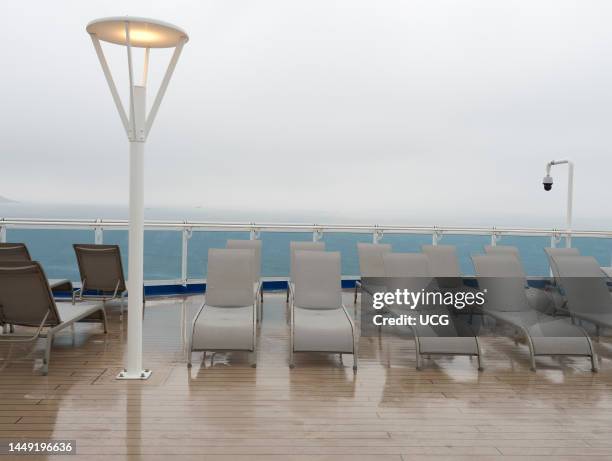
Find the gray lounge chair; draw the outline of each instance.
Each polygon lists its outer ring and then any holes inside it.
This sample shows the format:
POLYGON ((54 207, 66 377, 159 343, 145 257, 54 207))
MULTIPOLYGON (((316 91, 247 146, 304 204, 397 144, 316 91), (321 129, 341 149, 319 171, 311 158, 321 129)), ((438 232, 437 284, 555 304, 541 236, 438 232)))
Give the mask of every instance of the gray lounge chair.
POLYGON ((252 269, 254 288, 255 292, 259 293, 259 297, 257 309, 258 319, 260 322, 263 317, 263 287, 261 279, 261 256, 262 242, 259 240, 227 240, 226 248, 233 249, 248 249, 254 251, 253 265, 252 269))
POLYGON ((533 288, 528 285, 527 278, 520 256, 518 248, 514 246, 498 245, 485 245, 484 248, 486 254, 509 254, 514 256, 517 260, 524 280, 527 299, 532 307, 542 312, 549 313, 554 313, 555 309, 555 301, 553 293, 548 292, 542 289, 533 288))
POLYGON ((383 254, 390 253, 392 249, 390 244, 357 243, 361 280, 356 281, 355 285, 354 302, 357 303, 358 289, 373 294, 376 288, 366 286, 365 278, 371 281, 385 276, 384 269, 383 254))
MULTIPOLYGON (((118 245, 85 244, 74 244, 73 247, 76 255, 81 281, 81 287, 73 292, 73 304, 77 300, 100 300, 104 303, 114 299, 120 300, 120 314, 123 319, 125 298, 128 294, 122 264, 120 250, 118 245)), ((145 301, 143 295, 143 317, 145 301)))
MULTIPOLYGON (((464 355, 477 357, 479 371, 483 370, 482 356, 477 336, 470 325, 461 318, 453 315, 450 309, 443 306, 422 306, 412 310, 403 306, 395 306, 390 309, 396 314, 405 314, 407 309, 418 315, 447 315, 449 321, 448 325, 435 326, 418 324, 411 328, 415 338, 416 368, 421 370, 422 356, 439 355, 464 355)), ((431 272, 429 258, 426 254, 418 253, 386 253, 383 257, 387 285, 386 290, 391 291, 407 289, 412 292, 419 292, 423 289, 427 292, 433 292, 440 291, 436 281, 431 272)))
POLYGON ((428 256, 429 260, 430 273, 437 279, 438 284, 441 289, 450 289, 463 288, 464 285, 455 246, 453 245, 421 245, 422 252, 428 256))
POLYGON ((15 343, 32 342, 40 338, 47 339, 43 361, 43 374, 47 374, 50 361, 51 348, 54 336, 65 328, 79 321, 97 321, 103 325, 104 333, 107 333, 106 315, 103 304, 82 304, 77 307, 67 303, 56 304, 42 267, 35 261, 6 261, 0 263, 0 322, 17 326, 37 328, 31 335, 18 334, 4 334, 0 336, 0 342, 11 342, 15 343))
POLYGON ((290 323, 290 340, 289 367, 294 368, 294 354, 300 352, 321 352, 326 353, 353 354, 353 369, 358 370, 358 335, 354 323, 342 302, 340 252, 310 251, 296 250, 295 254, 294 291, 289 303, 290 323))
POLYGON ((558 256, 580 256, 579 250, 575 248, 553 248, 549 247, 547 248, 543 248, 548 258, 552 274, 555 280, 559 279, 556 265, 554 259, 558 256))
POLYGON ((530 306, 525 293, 523 273, 518 261, 513 255, 505 254, 489 254, 472 256, 477 275, 479 285, 481 290, 486 290, 486 302, 484 308, 484 313, 501 322, 507 323, 524 334, 529 348, 531 369, 536 371, 536 364, 535 357, 543 355, 548 356, 581 356, 590 357, 593 372, 598 370, 597 358, 590 339, 584 330, 576 325, 572 325, 567 318, 557 318, 537 311, 530 306))
POLYGON ((558 283, 567 300, 567 308, 572 318, 588 321, 597 327, 596 336, 599 337, 601 328, 612 328, 612 297, 607 284, 608 280, 606 276, 602 271, 596 259, 590 256, 557 256, 553 259, 557 269, 558 283))
POLYGON ((544 249, 549 262, 553 284, 551 291, 551 297, 553 300, 553 315, 556 315, 558 311, 567 314, 566 299, 560 291, 557 282, 559 278, 557 267, 554 260, 558 256, 579 256, 580 254, 578 249, 574 248, 555 248, 549 247, 544 249))
POLYGON ((191 367, 191 356, 193 351, 215 352, 232 351, 246 351, 252 354, 251 365, 256 367, 256 331, 257 317, 256 306, 259 293, 253 291, 253 267, 254 251, 246 249, 210 249, 208 255, 208 272, 206 284, 205 302, 194 318, 189 343, 188 367, 191 367))
POLYGON ((295 251, 325 251, 325 242, 294 241, 290 241, 290 276, 288 281, 287 296, 287 303, 290 297, 293 283, 295 271, 295 251))

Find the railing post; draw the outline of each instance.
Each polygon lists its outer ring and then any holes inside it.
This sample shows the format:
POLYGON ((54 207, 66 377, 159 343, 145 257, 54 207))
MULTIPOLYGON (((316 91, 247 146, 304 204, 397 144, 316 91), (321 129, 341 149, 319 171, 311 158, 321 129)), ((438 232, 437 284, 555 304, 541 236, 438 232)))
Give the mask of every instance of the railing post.
POLYGON ((373 233, 373 242, 374 244, 378 244, 382 239, 384 235, 384 231, 382 229, 378 229, 376 227, 373 233))
POLYGON ((6 243, 7 233, 6 226, 2 225, 0 225, 0 243, 6 243))
POLYGON ((556 248, 557 244, 561 241, 561 237, 559 233, 555 231, 553 231, 553 233, 551 236, 551 248, 556 248))
POLYGON ((184 227, 182 231, 182 242, 181 265, 181 281, 183 286, 187 286, 188 274, 188 242, 191 237, 193 233, 192 228, 188 227, 184 227))
POLYGON ((99 245, 104 243, 103 242, 103 229, 101 225, 101 221, 103 221, 100 218, 96 219, 96 224, 100 224, 95 227, 94 228, 94 243, 99 245))
POLYGON ((313 242, 317 242, 321 240, 323 236, 323 233, 321 229, 316 227, 313 230, 313 235, 312 240, 313 242))
POLYGON ((260 235, 260 234, 259 230, 255 227, 255 223, 251 223, 251 227, 249 236, 250 240, 258 240, 260 235))
POLYGON ((434 229, 434 231, 432 235, 432 245, 436 246, 442 238, 442 233, 438 230, 434 229))
POLYGON ((494 229, 491 235, 491 246, 496 246, 498 241, 499 239, 500 241, 501 237, 494 229))

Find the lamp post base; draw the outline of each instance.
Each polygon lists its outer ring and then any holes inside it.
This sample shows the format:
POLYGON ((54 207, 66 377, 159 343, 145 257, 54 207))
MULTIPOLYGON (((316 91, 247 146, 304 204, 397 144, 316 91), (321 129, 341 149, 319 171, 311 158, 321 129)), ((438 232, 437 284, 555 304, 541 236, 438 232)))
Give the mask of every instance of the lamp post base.
POLYGON ((147 369, 139 372, 129 372, 125 369, 119 373, 116 377, 116 379, 121 380, 147 380, 152 375, 152 371, 147 369))

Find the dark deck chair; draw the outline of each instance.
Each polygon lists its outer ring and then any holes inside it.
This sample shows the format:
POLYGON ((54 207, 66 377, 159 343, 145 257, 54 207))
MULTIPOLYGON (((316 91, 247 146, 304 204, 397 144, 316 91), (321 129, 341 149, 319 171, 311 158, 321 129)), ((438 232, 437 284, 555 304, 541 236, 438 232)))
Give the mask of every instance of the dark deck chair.
MULTIPOLYGON (((33 261, 27 247, 24 243, 11 243, 0 243, 0 263, 10 261, 17 261, 21 262, 28 261, 33 261)), ((73 289, 72 283, 68 280, 64 279, 60 280, 50 280, 50 285, 53 292, 55 295, 59 292, 64 293, 71 293, 73 289)), ((10 327, 10 332, 13 332, 13 325, 2 325, 10 327)))
POLYGON ((54 336, 63 329, 79 321, 96 321, 103 324, 105 334, 107 330, 106 316, 103 304, 93 304, 74 306, 68 303, 56 305, 46 277, 42 268, 37 261, 8 261, 0 263, 0 322, 17 326, 37 328, 32 335, 17 334, 4 334, 0 336, 0 342, 15 343, 32 342, 40 338, 46 338, 45 354, 43 360, 43 373, 47 375, 50 358, 50 352, 54 336))
MULTIPOLYGON (((81 288, 74 292, 73 301, 87 299, 101 300, 103 303, 118 298, 121 302, 121 315, 123 319, 124 301, 128 293, 122 265, 120 250, 118 245, 86 244, 73 244, 77 260, 81 279, 81 288)), ((145 303, 143 295, 143 308, 145 303)))
POLYGON ((595 258, 590 256, 576 256, 567 255, 554 257, 557 273, 557 281, 567 300, 567 308, 572 318, 588 321, 596 326, 596 336, 599 337, 601 327, 612 329, 612 297, 607 283, 609 278, 604 274, 595 258))
POLYGON ((29 251, 24 243, 0 243, 0 262, 9 261, 31 261, 31 257, 29 251))
POLYGON ((486 292, 486 302, 484 308, 484 313, 499 321, 510 325, 524 334, 528 345, 532 372, 536 370, 535 357, 539 355, 552 356, 579 356, 590 357, 593 373, 598 370, 597 357, 589 337, 582 328, 572 324, 567 318, 557 318, 538 311, 531 307, 525 294, 523 273, 518 260, 512 254, 487 254, 472 256, 480 289, 486 292))

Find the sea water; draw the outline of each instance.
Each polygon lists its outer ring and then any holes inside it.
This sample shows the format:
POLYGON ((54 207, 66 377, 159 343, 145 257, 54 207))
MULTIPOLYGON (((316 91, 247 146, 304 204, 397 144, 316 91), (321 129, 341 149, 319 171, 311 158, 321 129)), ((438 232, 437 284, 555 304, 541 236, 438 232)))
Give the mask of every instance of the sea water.
MULTIPOLYGON (((7 241, 26 243, 34 260, 40 261, 49 278, 67 278, 77 282, 79 277, 77 265, 72 244, 77 243, 94 243, 94 230, 32 229, 7 228, 7 241)), ((174 230, 146 230, 144 241, 144 276, 146 280, 175 280, 181 278, 181 252, 182 232, 174 230)), ((262 276, 267 277, 283 277, 289 274, 289 241, 312 241, 312 233, 300 232, 262 232, 259 236, 262 242, 262 276)), ((207 256, 209 248, 224 248, 228 239, 249 239, 249 232, 203 231, 194 231, 188 242, 188 278, 198 279, 206 277, 207 256)), ((550 246, 550 236, 503 236, 497 244, 517 246, 522 261, 528 276, 547 276, 550 271, 544 249, 550 246)), ((322 239, 328 251, 340 251, 343 276, 359 275, 357 242, 372 242, 372 235, 346 232, 338 233, 323 233, 322 239)), ((470 255, 483 253, 484 245, 490 244, 490 236, 458 235, 444 235, 438 243, 456 246, 462 272, 466 275, 475 274, 470 255)), ((15 217, 91 218, 101 210, 76 209, 63 207, 53 208, 26 207, 12 204, 0 209, 1 215, 15 217)), ((612 266, 612 239, 600 238, 575 238, 571 242, 584 255, 594 256, 602 266, 612 266)), ((394 252, 419 252, 422 244, 431 244, 433 236, 425 234, 385 234, 380 243, 390 243, 394 252)), ((121 251, 124 268, 127 272, 128 240, 128 230, 103 230, 103 241, 107 244, 119 244, 121 251)), ((165 211, 165 219, 178 219, 174 216, 165 211)), ((159 214, 147 218, 162 219, 159 214)))

